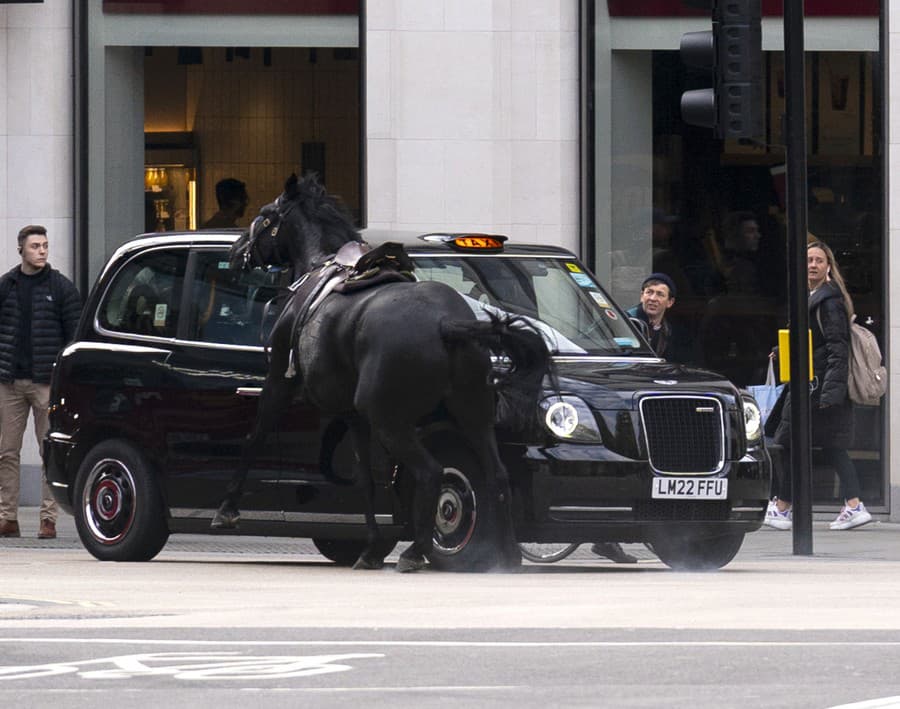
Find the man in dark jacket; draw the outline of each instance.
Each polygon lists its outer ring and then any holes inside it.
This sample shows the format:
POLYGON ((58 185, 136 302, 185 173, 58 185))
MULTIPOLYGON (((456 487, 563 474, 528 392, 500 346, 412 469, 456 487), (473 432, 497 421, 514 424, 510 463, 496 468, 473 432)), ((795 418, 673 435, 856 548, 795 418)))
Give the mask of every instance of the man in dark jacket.
POLYGON ((628 315, 641 321, 646 325, 646 335, 651 346, 657 355, 671 362, 686 363, 690 358, 691 346, 686 342, 683 331, 667 317, 667 312, 675 303, 676 288, 673 279, 664 273, 652 273, 642 281, 640 303, 627 311, 628 315))
MULTIPOLYGON (((29 410, 31 408, 39 449, 47 432, 51 371, 58 353, 74 336, 81 309, 80 297, 73 283, 49 265, 47 231, 42 225, 28 225, 18 233, 18 248, 22 262, 0 278, 0 537, 18 537, 20 533, 17 517, 20 485, 20 453, 29 410)), ((38 538, 56 538, 57 507, 45 479, 43 479, 38 538)))

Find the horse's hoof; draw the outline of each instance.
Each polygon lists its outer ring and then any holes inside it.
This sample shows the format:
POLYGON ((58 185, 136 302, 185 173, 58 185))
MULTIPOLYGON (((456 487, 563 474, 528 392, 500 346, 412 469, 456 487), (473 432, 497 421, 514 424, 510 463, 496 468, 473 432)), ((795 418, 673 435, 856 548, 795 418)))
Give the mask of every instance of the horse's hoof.
POLYGON ((412 558, 406 558, 401 555, 396 565, 396 571, 400 573, 408 573, 418 571, 426 567, 426 563, 424 557, 412 558))
POLYGON ((240 513, 235 510, 230 510, 226 511, 218 510, 212 520, 210 526, 213 529, 218 530, 237 529, 240 518, 240 513))
POLYGON ((515 572, 521 568, 522 564, 522 557, 520 549, 517 544, 515 547, 507 550, 502 556, 500 561, 500 565, 503 570, 515 572))
POLYGON ((375 558, 376 559, 368 558, 364 555, 361 555, 352 567, 355 570, 381 570, 384 566, 384 560, 375 558))

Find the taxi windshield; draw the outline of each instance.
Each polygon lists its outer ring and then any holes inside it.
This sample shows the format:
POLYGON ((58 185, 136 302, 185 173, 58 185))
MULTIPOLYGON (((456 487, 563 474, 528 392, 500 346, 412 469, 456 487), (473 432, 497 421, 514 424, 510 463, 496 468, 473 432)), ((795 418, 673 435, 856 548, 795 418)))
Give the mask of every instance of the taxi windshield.
POLYGON ((524 316, 542 332, 553 354, 564 355, 610 355, 635 354, 655 356, 628 321, 628 316, 618 308, 583 267, 573 259, 538 256, 434 256, 421 254, 413 256, 417 279, 444 282, 462 294, 475 313, 482 319, 487 319, 487 312, 498 314, 507 313, 524 316))

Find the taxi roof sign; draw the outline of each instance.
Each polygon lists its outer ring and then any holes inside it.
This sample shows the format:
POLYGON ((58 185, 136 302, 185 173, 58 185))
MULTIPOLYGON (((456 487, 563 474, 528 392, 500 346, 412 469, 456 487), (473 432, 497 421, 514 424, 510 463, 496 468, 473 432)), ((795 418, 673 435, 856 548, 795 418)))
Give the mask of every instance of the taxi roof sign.
POLYGON ((503 235, 493 235, 478 233, 439 233, 423 235, 423 240, 430 241, 439 241, 445 243, 459 250, 465 251, 494 252, 503 250, 503 245, 507 238, 503 235))

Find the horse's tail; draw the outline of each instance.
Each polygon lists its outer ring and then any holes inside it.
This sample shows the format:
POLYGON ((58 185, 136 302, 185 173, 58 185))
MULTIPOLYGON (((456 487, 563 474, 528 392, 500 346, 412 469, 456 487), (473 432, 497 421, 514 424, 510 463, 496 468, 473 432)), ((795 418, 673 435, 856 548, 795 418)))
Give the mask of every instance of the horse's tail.
POLYGON ((473 320, 469 321, 448 320, 441 323, 441 336, 449 344, 473 343, 504 359, 499 366, 494 368, 492 379, 498 393, 497 422, 502 425, 520 431, 528 429, 535 422, 538 401, 545 375, 553 378, 551 357, 544 339, 540 332, 526 318, 510 315, 498 316, 488 313, 490 321, 473 320))

